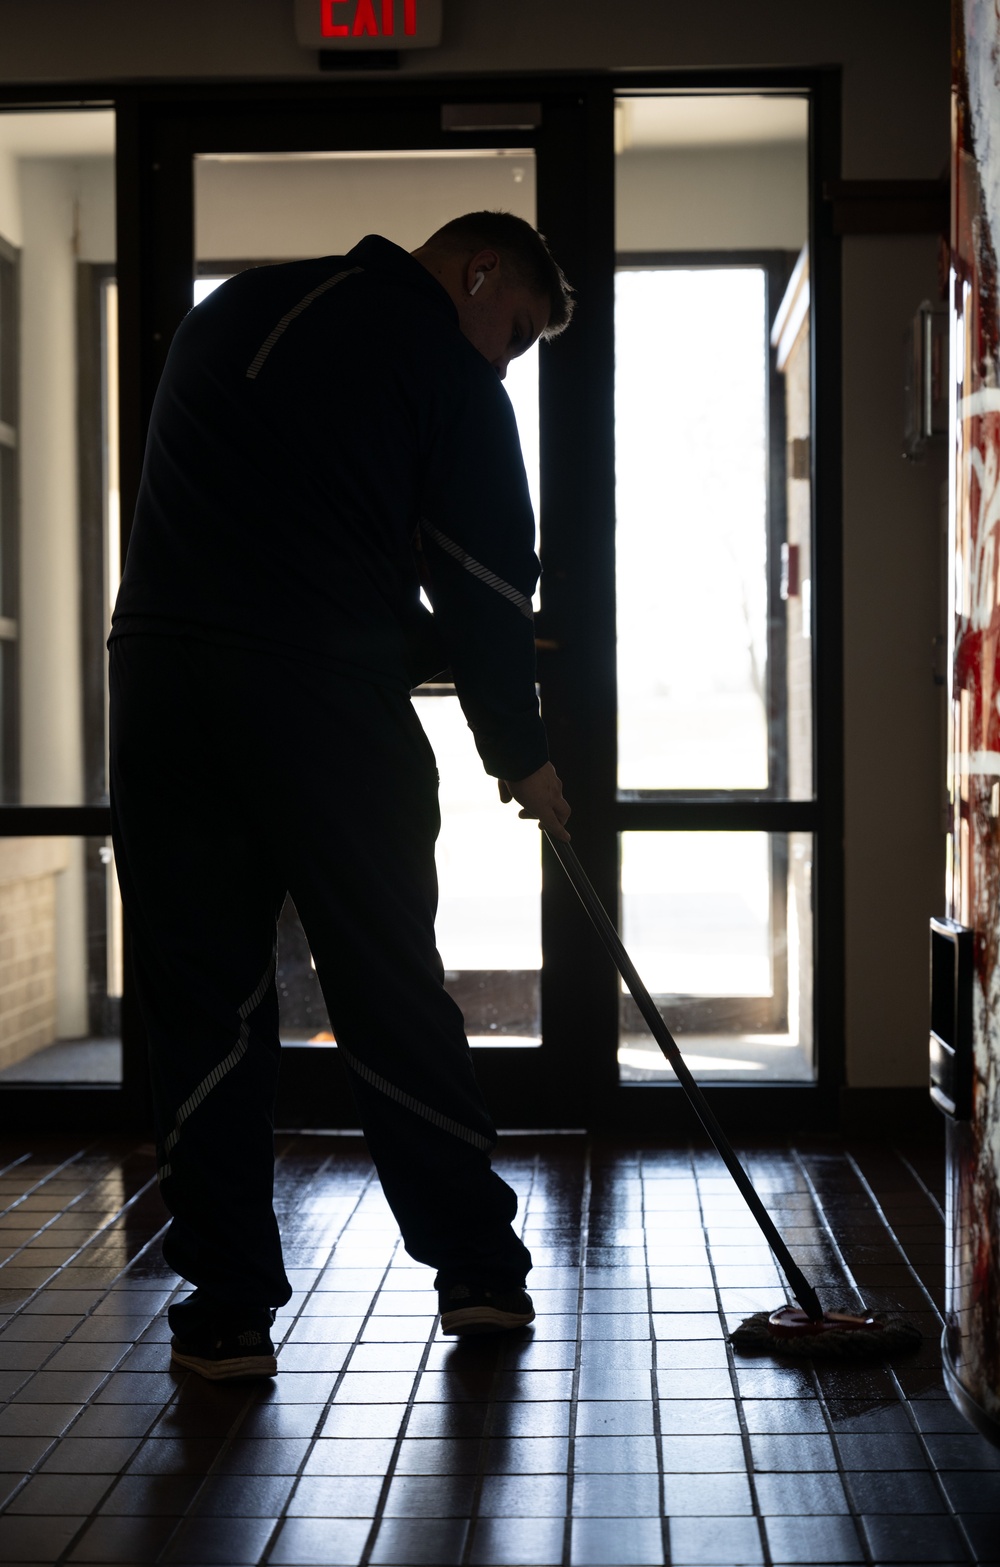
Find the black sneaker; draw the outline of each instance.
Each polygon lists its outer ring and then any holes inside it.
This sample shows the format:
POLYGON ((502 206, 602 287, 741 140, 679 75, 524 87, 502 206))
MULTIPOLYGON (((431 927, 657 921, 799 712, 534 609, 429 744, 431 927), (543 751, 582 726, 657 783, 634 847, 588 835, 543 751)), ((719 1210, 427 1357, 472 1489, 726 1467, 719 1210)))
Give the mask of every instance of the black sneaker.
POLYGON ((171 1363, 193 1371, 210 1380, 225 1380, 252 1377, 269 1377, 277 1375, 277 1363, 270 1334, 276 1311, 268 1308, 240 1308, 207 1299, 200 1291, 168 1307, 168 1320, 173 1333, 171 1344, 171 1363))
POLYGON ((531 1299, 524 1289, 518 1287, 495 1291, 478 1285, 454 1284, 438 1291, 441 1329, 444 1334, 468 1335, 503 1331, 525 1326, 533 1320, 535 1315, 531 1299))

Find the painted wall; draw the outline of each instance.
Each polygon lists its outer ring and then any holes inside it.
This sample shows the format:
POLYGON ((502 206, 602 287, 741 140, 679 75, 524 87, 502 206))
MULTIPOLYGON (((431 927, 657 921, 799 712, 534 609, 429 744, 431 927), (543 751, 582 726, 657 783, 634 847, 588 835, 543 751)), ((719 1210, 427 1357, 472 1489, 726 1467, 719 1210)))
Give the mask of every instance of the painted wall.
MULTIPOLYGON (((931 641, 940 628, 940 467, 935 457, 913 468, 901 459, 901 338, 921 299, 936 297, 935 247, 932 238, 848 239, 844 246, 844 408, 848 1014, 848 1077, 854 1085, 922 1084, 926 1079, 926 916, 943 908, 943 833, 940 809, 940 695, 931 678, 931 641)), ((400 76, 563 70, 836 64, 843 68, 843 175, 847 178, 937 178, 947 167, 949 152, 949 12, 947 0, 774 0, 764 9, 721 0, 709 8, 644 4, 621 11, 584 0, 446 0, 442 48, 405 59, 400 76)), ((125 0, 0 0, 0 74, 9 82, 177 78, 320 79, 315 55, 297 48, 289 0, 174 0, 170 6, 142 7, 125 0)))
MULTIPOLYGON (((76 374, 76 260, 109 259, 114 256, 113 169, 108 159, 10 158, 17 178, 6 187, 13 198, 0 208, 0 231, 21 245, 21 396, 20 419, 21 581, 20 633, 22 680, 21 726, 22 800, 25 804, 83 804, 76 374)), ((68 839, 68 865, 56 878, 56 1035, 71 1038, 87 1033, 83 842, 68 839)))

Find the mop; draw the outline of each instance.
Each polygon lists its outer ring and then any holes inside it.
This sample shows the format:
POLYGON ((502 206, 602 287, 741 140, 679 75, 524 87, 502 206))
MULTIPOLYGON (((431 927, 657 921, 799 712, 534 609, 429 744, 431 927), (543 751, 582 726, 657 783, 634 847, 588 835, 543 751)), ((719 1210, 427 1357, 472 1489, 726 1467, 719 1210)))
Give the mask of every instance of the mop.
POLYGON ((915 1350, 921 1342, 920 1331, 900 1318, 877 1318, 869 1313, 861 1315, 844 1310, 824 1310, 813 1287, 802 1274, 696 1082, 620 940, 616 930, 570 845, 545 833, 580 900, 709 1137, 737 1185, 787 1279, 797 1305, 787 1303, 771 1312, 757 1312, 746 1319, 730 1334, 730 1343, 742 1350, 767 1349, 781 1354, 805 1357, 886 1359, 891 1355, 915 1350))

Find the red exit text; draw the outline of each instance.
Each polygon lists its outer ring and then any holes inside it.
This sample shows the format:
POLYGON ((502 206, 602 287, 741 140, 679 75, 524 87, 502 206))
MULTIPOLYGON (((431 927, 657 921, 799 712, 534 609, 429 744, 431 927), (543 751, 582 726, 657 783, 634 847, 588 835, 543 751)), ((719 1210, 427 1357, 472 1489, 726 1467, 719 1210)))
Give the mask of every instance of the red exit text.
POLYGON ((416 0, 381 0, 377 12, 373 0, 320 0, 321 32, 324 38, 396 37, 397 22, 401 22, 402 35, 413 37, 416 32, 416 0))

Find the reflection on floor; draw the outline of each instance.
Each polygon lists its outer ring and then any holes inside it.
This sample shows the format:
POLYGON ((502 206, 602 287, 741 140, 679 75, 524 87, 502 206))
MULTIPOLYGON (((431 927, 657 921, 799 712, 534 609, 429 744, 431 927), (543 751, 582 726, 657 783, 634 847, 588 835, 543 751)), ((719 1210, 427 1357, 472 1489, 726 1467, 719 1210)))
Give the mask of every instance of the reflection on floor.
MULTIPOLYGON (((810 1051, 790 1033, 718 1033, 706 1034, 678 1032, 676 1038, 685 1060, 698 1082, 814 1082, 814 1073, 810 1051)), ((650 1034, 622 1034, 618 1052, 619 1072, 622 1081, 639 1082, 674 1079, 674 1073, 650 1034)))
POLYGON ((403 1254, 362 1144, 346 1138, 283 1137, 279 1147, 277 1202, 296 1296, 279 1317, 281 1372, 272 1386, 216 1386, 168 1371, 165 1306, 179 1288, 156 1243, 164 1221, 148 1145, 6 1142, 0 1174, 0 1298, 8 1319, 1 1332, 0 1559, 6 1563, 338 1564, 533 1565, 1000 1563, 1000 1453, 969 1429, 943 1393, 939 1365, 942 1264, 941 1148, 846 1147, 833 1141, 747 1149, 748 1166, 799 1259, 829 1305, 854 1299, 838 1248, 869 1305, 900 1307, 926 1330, 923 1350, 895 1367, 798 1364, 731 1354, 726 1325, 784 1295, 773 1261, 716 1156, 682 1147, 627 1147, 572 1138, 502 1139, 497 1164, 520 1191, 538 1321, 522 1334, 455 1344, 439 1337, 429 1274, 403 1254))
POLYGON ((0 1083, 16 1082, 27 1083, 89 1083, 118 1084, 122 1078, 122 1048, 120 1039, 80 1038, 58 1040, 27 1058, 0 1071, 0 1083))

